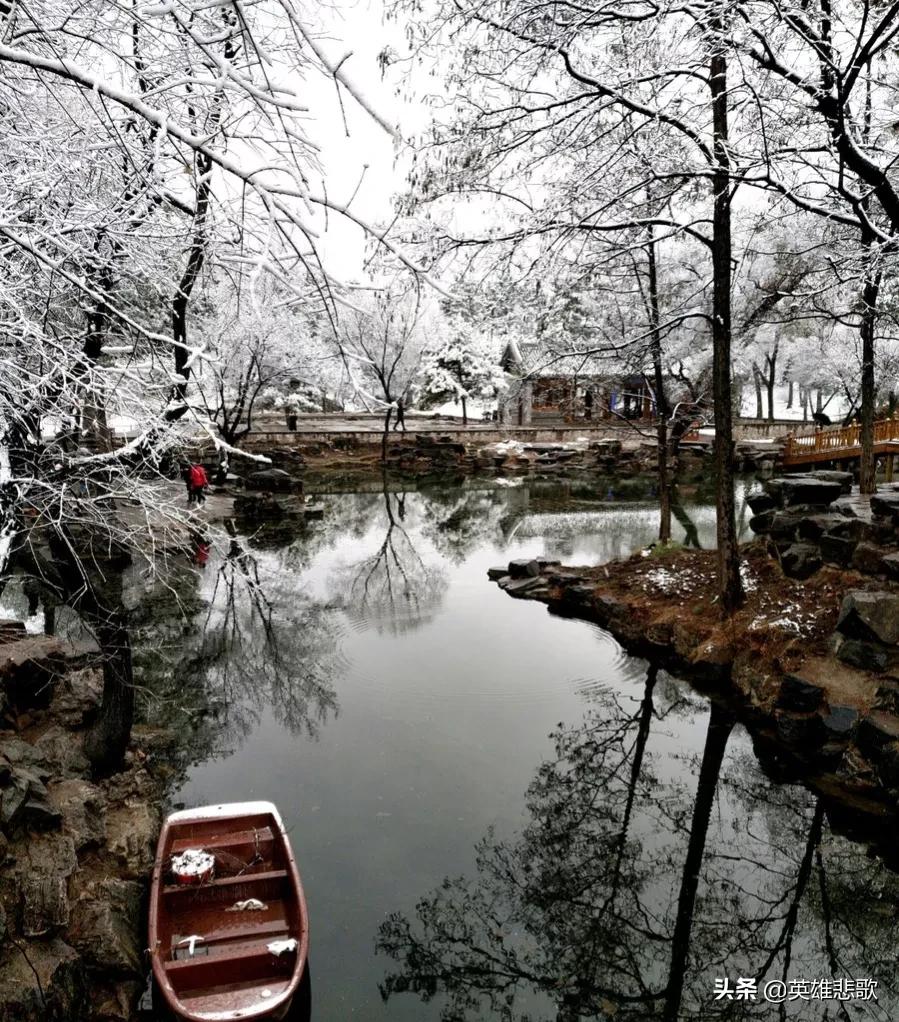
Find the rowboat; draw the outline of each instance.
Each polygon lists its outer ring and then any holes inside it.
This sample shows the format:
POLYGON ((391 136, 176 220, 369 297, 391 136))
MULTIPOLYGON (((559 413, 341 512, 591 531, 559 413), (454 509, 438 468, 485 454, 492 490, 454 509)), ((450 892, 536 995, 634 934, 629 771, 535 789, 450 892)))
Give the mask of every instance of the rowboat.
POLYGON ((202 807, 173 813, 165 820, 159 840, 152 880, 149 919, 149 941, 155 990, 174 1018, 189 1022, 219 1022, 284 1019, 303 976, 308 950, 308 920, 304 895, 290 843, 275 805, 268 802, 246 802, 202 807))

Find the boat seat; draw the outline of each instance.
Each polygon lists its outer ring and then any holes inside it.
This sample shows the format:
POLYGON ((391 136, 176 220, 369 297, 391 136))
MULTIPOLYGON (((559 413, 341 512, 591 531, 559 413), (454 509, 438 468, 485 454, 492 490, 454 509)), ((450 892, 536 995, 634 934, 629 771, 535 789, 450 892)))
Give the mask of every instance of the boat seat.
MULTIPOLYGON (((234 893, 243 886, 263 888, 282 884, 289 876, 288 870, 283 869, 256 871, 233 876, 215 877, 209 881, 198 884, 180 884, 166 885, 163 889, 164 896, 202 898, 202 900, 211 900, 208 895, 221 893, 226 897, 232 897, 236 900, 243 900, 234 893)), ((254 894, 252 890, 243 897, 257 897, 261 900, 267 900, 260 894, 254 894)))
POLYGON ((271 954, 266 945, 272 938, 264 943, 246 945, 209 955, 201 955, 186 959, 168 960, 163 963, 167 975, 175 990, 197 989, 221 981, 224 974, 227 978, 226 982, 237 983, 254 978, 288 974, 293 971, 296 954, 296 950, 278 955, 271 954))
POLYGON ((180 838, 172 841, 171 854, 176 855, 190 848, 201 848, 213 852, 217 849, 225 848, 230 849, 236 847, 272 844, 274 839, 271 827, 266 826, 253 829, 246 829, 203 837, 180 838))

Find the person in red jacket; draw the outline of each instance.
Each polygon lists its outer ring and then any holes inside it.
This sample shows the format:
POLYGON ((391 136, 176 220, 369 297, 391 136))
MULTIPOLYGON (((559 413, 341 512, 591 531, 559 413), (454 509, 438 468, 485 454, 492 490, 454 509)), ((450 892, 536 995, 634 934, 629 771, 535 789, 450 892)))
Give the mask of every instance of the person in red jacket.
POLYGON ((188 503, 204 504, 205 500, 205 490, 208 485, 208 478, 205 470, 202 465, 196 464, 192 464, 189 471, 188 482, 189 488, 188 503))

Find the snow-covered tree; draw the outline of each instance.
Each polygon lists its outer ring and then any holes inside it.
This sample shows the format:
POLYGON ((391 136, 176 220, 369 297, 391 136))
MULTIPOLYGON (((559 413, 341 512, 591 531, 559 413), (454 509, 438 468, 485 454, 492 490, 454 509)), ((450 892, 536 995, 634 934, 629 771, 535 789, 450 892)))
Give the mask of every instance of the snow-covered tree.
POLYGON ((470 336, 464 331, 455 329, 447 340, 424 358, 421 371, 422 402, 431 405, 447 402, 461 403, 463 423, 467 425, 467 402, 473 398, 493 398, 506 387, 506 377, 494 353, 482 339, 470 336))

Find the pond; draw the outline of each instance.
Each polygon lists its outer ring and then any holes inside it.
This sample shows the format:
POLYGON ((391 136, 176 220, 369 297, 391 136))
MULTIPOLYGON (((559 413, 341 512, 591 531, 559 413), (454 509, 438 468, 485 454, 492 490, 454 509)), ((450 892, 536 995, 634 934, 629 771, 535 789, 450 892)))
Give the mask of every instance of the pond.
MULTIPOLYGON (((621 556, 653 539, 657 514, 652 497, 638 482, 480 482, 407 491, 378 483, 353 493, 323 493, 324 519, 292 537, 258 537, 205 567, 200 578, 205 602, 193 634, 168 640, 192 728, 175 805, 264 798, 277 802, 291 835, 307 894, 311 921, 312 1018, 318 1021, 530 1020, 776 1018, 897 1018, 896 943, 899 893, 895 877, 805 787, 784 783, 724 705, 713 704, 684 683, 628 655, 599 627, 550 615, 540 604, 513 600, 487 581, 486 568, 520 556, 546 554, 575 565, 621 556)), ((675 539, 705 547, 715 542, 711 496, 685 490, 676 510, 675 539)))

